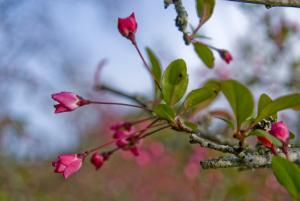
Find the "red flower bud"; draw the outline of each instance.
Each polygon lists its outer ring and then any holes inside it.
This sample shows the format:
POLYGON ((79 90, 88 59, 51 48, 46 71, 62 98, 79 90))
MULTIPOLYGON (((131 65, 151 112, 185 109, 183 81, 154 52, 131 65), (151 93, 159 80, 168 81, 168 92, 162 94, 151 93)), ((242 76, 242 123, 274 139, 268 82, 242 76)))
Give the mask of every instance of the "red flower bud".
POLYGON ((268 132, 280 140, 284 143, 287 143, 289 139, 289 131, 287 125, 282 121, 278 121, 280 122, 273 123, 271 127, 271 130, 268 132))
POLYGON ((91 163, 95 166, 96 170, 97 170, 102 167, 103 164, 105 159, 104 158, 101 154, 97 153, 94 153, 91 158, 91 163))
POLYGON ((233 60, 233 58, 229 51, 225 50, 219 50, 219 53, 222 59, 228 64, 233 60))
POLYGON ((58 160, 53 162, 52 161, 52 166, 55 167, 54 173, 62 173, 65 178, 67 178, 79 170, 82 164, 82 159, 81 155, 75 154, 66 154, 58 156, 58 160))
POLYGON ((55 113, 68 112, 72 111, 76 109, 81 106, 86 105, 84 104, 89 104, 89 101, 84 99, 81 97, 71 92, 59 92, 61 93, 52 94, 52 99, 58 102, 58 104, 54 105, 55 109, 55 113))
POLYGON ((119 31, 123 36, 132 41, 132 43, 135 43, 135 33, 137 29, 137 23, 135 18, 135 14, 133 12, 131 15, 125 18, 118 18, 118 27, 119 31))

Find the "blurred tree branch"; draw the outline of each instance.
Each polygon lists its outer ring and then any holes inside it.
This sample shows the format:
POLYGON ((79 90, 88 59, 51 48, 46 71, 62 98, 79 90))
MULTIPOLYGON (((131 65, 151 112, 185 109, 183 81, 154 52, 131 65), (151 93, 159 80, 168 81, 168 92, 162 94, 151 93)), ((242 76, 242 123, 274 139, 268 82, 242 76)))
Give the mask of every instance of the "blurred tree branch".
POLYGON ((94 89, 97 90, 107 91, 112 93, 126 98, 132 100, 132 101, 137 103, 142 106, 145 107, 147 106, 144 102, 140 100, 139 96, 134 95, 130 95, 125 92, 122 91, 111 87, 103 84, 99 84, 95 85, 94 89))
POLYGON ((275 7, 295 7, 300 8, 300 1, 298 0, 227 0, 225 1, 230 1, 244 3, 260 4, 264 5, 268 8, 275 7))

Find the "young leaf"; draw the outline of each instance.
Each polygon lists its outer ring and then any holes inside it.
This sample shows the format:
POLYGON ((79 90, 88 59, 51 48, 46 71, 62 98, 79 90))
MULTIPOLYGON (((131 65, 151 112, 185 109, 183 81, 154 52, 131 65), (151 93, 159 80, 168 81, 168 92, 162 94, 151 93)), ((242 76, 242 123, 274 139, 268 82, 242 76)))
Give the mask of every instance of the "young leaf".
POLYGON ((186 110, 195 107, 199 104, 209 99, 214 98, 216 97, 217 93, 215 92, 210 88, 206 87, 202 87, 202 88, 197 89, 190 92, 187 96, 184 103, 184 109, 186 110))
POLYGON ((185 127, 186 127, 194 131, 196 131, 198 129, 198 125, 192 122, 188 121, 184 121, 183 123, 185 127))
POLYGON ((176 115, 174 109, 168 105, 164 104, 160 104, 156 106, 153 109, 154 113, 158 116, 162 118, 170 121, 174 121, 175 115, 176 115))
POLYGON ((156 79, 159 80, 161 79, 162 70, 161 69, 161 65, 159 60, 150 48, 147 47, 146 50, 148 56, 150 61, 151 67, 153 69, 151 69, 156 79))
POLYGON ((177 103, 182 97, 187 89, 188 81, 187 69, 185 61, 181 59, 178 59, 172 62, 171 62, 165 71, 162 80, 162 85, 163 97, 166 103, 170 105, 173 105, 177 103))
POLYGON ((215 0, 196 0, 196 7, 198 16, 200 19, 200 24, 203 25, 211 16, 213 12, 215 5, 215 0))
POLYGON ((276 146, 280 147, 282 146, 282 142, 278 139, 264 130, 258 129, 254 129, 256 130, 252 130, 248 136, 254 136, 267 138, 268 140, 272 142, 272 144, 276 145, 276 146))
POLYGON ((212 78, 212 80, 208 80, 203 86, 203 87, 207 87, 212 89, 213 91, 218 92, 221 90, 221 82, 217 80, 213 80, 212 78))
POLYGON ((260 99, 259 97, 258 109, 258 113, 260 113, 265 106, 269 103, 273 101, 272 100, 267 94, 261 94, 260 99))
POLYGON ((209 47, 201 43, 197 42, 195 43, 193 43, 195 52, 196 52, 199 57, 208 68, 213 68, 214 66, 214 56, 212 52, 209 47))
POLYGON ((214 117, 221 120, 227 124, 230 128, 234 129, 234 123, 229 119, 222 117, 214 117))
MULTIPOLYGON (((161 69, 161 65, 159 60, 150 48, 147 47, 146 49, 147 55, 148 55, 151 66, 151 69, 155 78, 156 78, 156 80, 160 81, 161 79, 162 70, 161 69)), ((159 91, 157 86, 155 85, 154 84, 155 88, 155 97, 159 97, 159 91)))
POLYGON ((227 99, 230 104, 235 116, 236 122, 237 127, 241 127, 239 126, 248 118, 252 115, 254 108, 254 102, 253 97, 251 93, 247 87, 238 82, 234 80, 227 80, 223 82, 221 87, 223 92, 227 99))
POLYGON ((300 168, 295 164, 281 157, 277 156, 273 156, 272 159, 272 169, 275 176, 278 182, 285 187, 288 191, 296 200, 300 200, 300 168))
POLYGON ((298 93, 280 97, 266 104, 264 108, 259 112, 256 119, 255 120, 256 123, 267 117, 275 114, 279 111, 290 108, 296 107, 300 105, 300 94, 298 93))

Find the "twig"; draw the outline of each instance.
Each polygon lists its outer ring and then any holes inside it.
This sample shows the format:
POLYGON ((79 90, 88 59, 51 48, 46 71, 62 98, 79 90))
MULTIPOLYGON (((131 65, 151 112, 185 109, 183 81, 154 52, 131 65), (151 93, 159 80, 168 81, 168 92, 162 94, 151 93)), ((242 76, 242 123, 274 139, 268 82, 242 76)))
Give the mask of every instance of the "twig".
POLYGON ((183 5, 181 0, 164 0, 165 8, 167 8, 170 4, 174 4, 177 15, 176 19, 175 20, 175 24, 179 31, 181 31, 183 34, 183 38, 187 46, 188 45, 190 44, 189 36, 187 31, 188 19, 188 14, 184 6, 183 5))
POLYGON ((143 102, 140 100, 139 99, 137 96, 133 96, 128 94, 127 93, 117 89, 111 87, 103 84, 99 85, 97 85, 93 88, 96 90, 100 90, 107 91, 120 96, 124 97, 133 101, 144 107, 148 106, 143 102))
POLYGON ((195 134, 191 134, 190 137, 190 143, 194 144, 197 143, 201 145, 201 147, 204 147, 212 149, 225 153, 238 154, 239 152, 239 147, 237 146, 233 146, 218 144, 214 142, 210 141, 198 136, 195 134))
POLYGON ((268 8, 275 7, 295 7, 300 8, 300 1, 298 0, 227 0, 225 1, 230 1, 244 3, 260 4, 264 5, 268 8))

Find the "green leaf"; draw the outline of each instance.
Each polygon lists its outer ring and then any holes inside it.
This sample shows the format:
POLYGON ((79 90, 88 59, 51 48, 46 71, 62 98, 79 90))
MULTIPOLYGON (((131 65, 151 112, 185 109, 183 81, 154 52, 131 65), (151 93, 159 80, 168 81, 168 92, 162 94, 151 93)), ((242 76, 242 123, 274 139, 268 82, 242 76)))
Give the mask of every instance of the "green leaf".
POLYGON ((259 112, 256 119, 255 118, 255 123, 256 123, 267 117, 271 116, 275 114, 279 111, 286 109, 295 107, 300 106, 300 94, 298 93, 294 94, 280 97, 266 104, 263 109, 259 112))
POLYGON ((215 118, 219 119, 226 123, 230 128, 234 129, 234 123, 229 119, 222 117, 218 117, 216 116, 215 118))
POLYGON ((294 132, 290 131, 289 132, 289 137, 290 135, 289 139, 291 140, 295 139, 295 135, 296 136, 294 132))
POLYGON ((170 121, 174 121, 175 116, 176 114, 175 115, 175 110, 171 107, 169 105, 163 104, 158 104, 160 105, 156 105, 153 109, 154 113, 158 116, 162 118, 170 121))
POLYGON ((211 88, 205 87, 200 88, 195 90, 192 90, 187 96, 184 103, 184 108, 185 110, 190 109, 197 106, 199 104, 209 99, 215 98, 217 94, 218 93, 214 92, 211 88))
POLYGON ((198 129, 198 125, 192 122, 188 121, 184 121, 183 123, 185 127, 186 127, 194 131, 196 131, 198 129))
POLYGON ((269 103, 273 101, 272 100, 267 94, 261 94, 260 99, 259 97, 258 109, 258 113, 260 113, 265 106, 269 103))
POLYGON ((283 158, 278 156, 273 156, 272 159, 272 169, 275 176, 278 182, 285 187, 288 191, 296 200, 300 200, 300 168, 295 164, 294 163, 283 158))
POLYGON ((217 80, 209 80, 205 83, 204 83, 203 87, 208 87, 212 89, 213 91, 218 92, 221 90, 221 82, 217 80))
POLYGON ((280 147, 282 146, 282 142, 278 139, 264 130, 259 129, 255 129, 254 131, 253 129, 247 137, 254 136, 267 138, 268 140, 272 142, 272 144, 276 145, 276 146, 280 147))
POLYGON ((254 106, 254 102, 253 97, 251 93, 247 87, 238 82, 234 80, 227 80, 222 83, 222 90, 227 99, 230 104, 235 116, 236 122, 236 126, 240 128, 241 124, 253 114, 254 106))
POLYGON ((215 5, 215 0, 196 0, 196 7, 198 16, 200 19, 200 25, 202 25, 210 18, 213 13, 213 12, 215 5))
MULTIPOLYGON (((150 48, 147 47, 146 50, 150 63, 152 72, 153 72, 153 74, 156 79, 156 80, 160 81, 161 79, 162 72, 161 67, 160 61, 159 60, 150 48)), ((160 96, 158 87, 154 84, 155 88, 155 97, 158 98, 160 96)))
POLYGON ((162 85, 163 97, 166 103, 170 105, 173 105, 177 103, 182 97, 185 93, 186 89, 187 89, 188 81, 187 69, 185 61, 181 59, 177 59, 169 64, 169 65, 165 71, 162 80, 162 85))
POLYGON ((210 48, 207 46, 201 43, 197 42, 195 43, 193 43, 195 52, 196 52, 199 57, 208 68, 213 68, 214 66, 214 61, 215 59, 213 54, 210 48))

